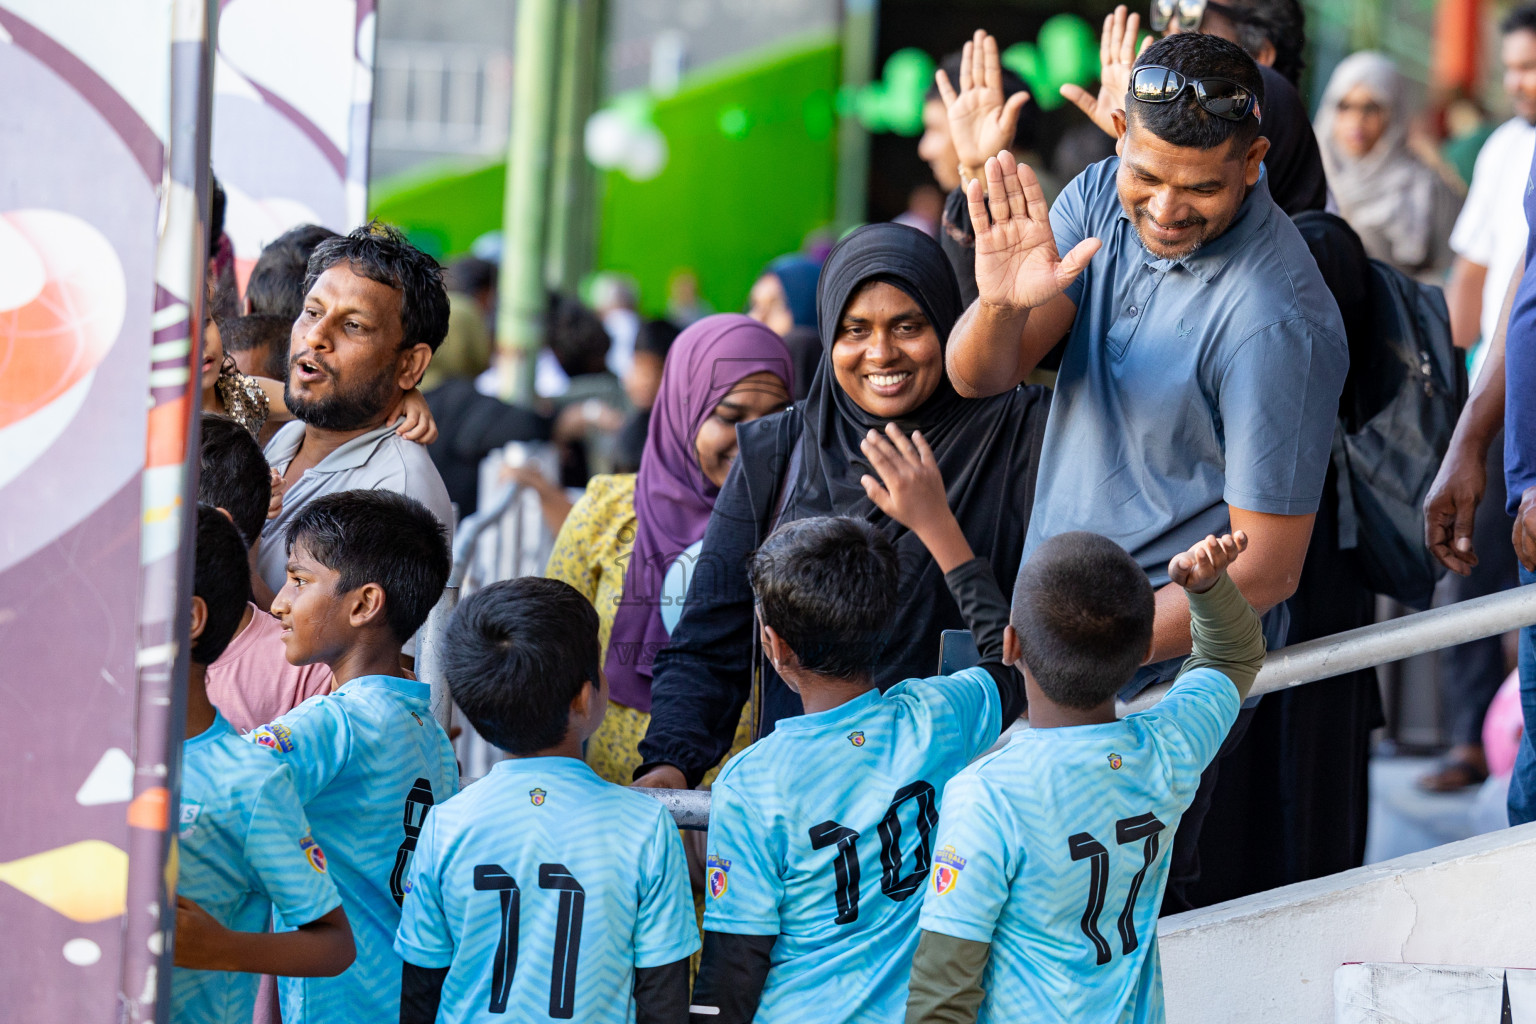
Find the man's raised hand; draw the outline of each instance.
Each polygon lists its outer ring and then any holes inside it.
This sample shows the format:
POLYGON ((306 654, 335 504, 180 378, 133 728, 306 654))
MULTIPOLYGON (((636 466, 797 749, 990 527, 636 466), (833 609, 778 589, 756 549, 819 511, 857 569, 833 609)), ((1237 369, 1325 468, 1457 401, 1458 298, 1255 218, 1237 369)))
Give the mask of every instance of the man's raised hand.
MULTIPOLYGON (((1101 62, 1100 87, 1097 98, 1076 84, 1066 84, 1060 87, 1060 94, 1079 108, 1098 126, 1113 138, 1119 138, 1112 113, 1124 108, 1134 62, 1138 54, 1136 43, 1139 27, 1139 13, 1128 13, 1127 6, 1121 5, 1105 18, 1101 35, 1100 58, 1101 62)), ((1142 51, 1152 41, 1149 35, 1142 45, 1142 51)))
POLYGON ((983 30, 977 29, 972 40, 964 44, 959 71, 959 89, 958 94, 944 70, 940 69, 935 74, 936 84, 946 108, 951 138, 961 165, 972 178, 980 177, 984 163, 991 154, 1011 147, 1021 109, 1030 98, 1027 92, 1020 92, 1004 101, 1001 63, 996 39, 983 30))
POLYGON ((997 307, 1032 310, 1063 292, 1077 278, 1100 247, 1099 238, 1084 238, 1063 258, 1059 256, 1049 219, 1046 199, 1036 176, 1028 166, 1018 164, 1006 149, 985 163, 986 192, 978 178, 967 186, 968 205, 976 240, 975 275, 980 301, 997 307))
POLYGON ((1220 577, 1248 545, 1248 537, 1243 530, 1217 538, 1212 535, 1197 543, 1187 551, 1176 556, 1169 562, 1169 575, 1172 582, 1193 593, 1204 593, 1216 584, 1220 577))

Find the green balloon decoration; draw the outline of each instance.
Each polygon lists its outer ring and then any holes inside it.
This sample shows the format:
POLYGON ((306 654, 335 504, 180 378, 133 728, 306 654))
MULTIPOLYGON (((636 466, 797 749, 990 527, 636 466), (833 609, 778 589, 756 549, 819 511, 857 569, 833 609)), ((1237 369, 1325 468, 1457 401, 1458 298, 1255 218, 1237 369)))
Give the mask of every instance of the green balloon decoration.
POLYGON ((1052 16, 1042 25, 1036 43, 1024 42, 1008 47, 1001 56, 1001 63, 1024 79, 1030 90, 1033 102, 1042 110, 1054 110, 1065 102, 1059 91, 1061 86, 1069 83, 1086 86, 1099 77, 1099 49, 1098 40, 1089 24, 1078 15, 1065 13, 1052 16))
POLYGON ((922 118, 923 98, 933 79, 935 64, 930 56, 917 48, 905 48, 892 54, 884 64, 882 79, 858 89, 853 98, 852 107, 861 124, 870 132, 890 132, 907 137, 919 135, 923 129, 922 118))

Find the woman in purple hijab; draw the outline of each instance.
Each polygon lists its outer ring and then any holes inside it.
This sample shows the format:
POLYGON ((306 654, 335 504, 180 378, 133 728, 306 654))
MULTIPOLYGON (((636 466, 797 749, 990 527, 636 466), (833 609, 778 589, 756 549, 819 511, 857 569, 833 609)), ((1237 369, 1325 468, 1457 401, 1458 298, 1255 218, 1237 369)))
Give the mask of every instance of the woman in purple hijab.
POLYGON ((695 322, 678 337, 667 355, 638 475, 594 476, 560 531, 545 574, 581 590, 598 611, 611 704, 602 727, 588 743, 588 761, 607 780, 627 785, 639 760, 637 747, 649 724, 651 667, 655 655, 666 643, 685 593, 692 559, 687 555, 701 541, 720 489, 737 452, 736 427, 785 407, 794 384, 789 353, 776 333, 746 316, 722 313, 695 322))

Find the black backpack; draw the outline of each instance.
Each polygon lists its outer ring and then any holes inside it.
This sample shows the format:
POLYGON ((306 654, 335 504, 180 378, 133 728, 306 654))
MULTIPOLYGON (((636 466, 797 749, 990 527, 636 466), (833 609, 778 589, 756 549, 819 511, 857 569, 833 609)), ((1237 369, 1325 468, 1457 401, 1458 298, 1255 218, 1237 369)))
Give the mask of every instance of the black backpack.
POLYGON ((1445 298, 1440 287, 1421 284, 1385 262, 1366 258, 1355 233, 1340 218, 1314 211, 1294 218, 1312 249, 1345 317, 1351 360, 1333 443, 1339 500, 1339 548, 1356 550, 1366 587, 1413 608, 1426 608, 1443 569, 1424 545, 1423 503, 1446 451, 1468 391, 1463 354, 1453 346, 1445 298))

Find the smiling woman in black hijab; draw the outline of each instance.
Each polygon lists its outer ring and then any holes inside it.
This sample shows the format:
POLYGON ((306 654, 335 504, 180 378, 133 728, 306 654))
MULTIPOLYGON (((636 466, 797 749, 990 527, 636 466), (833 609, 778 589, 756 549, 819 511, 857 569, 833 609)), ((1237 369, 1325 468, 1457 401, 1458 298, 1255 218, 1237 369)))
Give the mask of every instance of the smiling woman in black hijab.
POLYGON ((824 265, 817 296, 823 356, 805 402, 738 429, 739 454, 716 503, 680 622, 654 663, 651 724, 639 750, 644 762, 635 774, 644 785, 693 786, 725 755, 757 674, 761 685, 754 713, 754 738, 770 732, 777 720, 802 713, 799 699, 754 652, 753 598, 745 576, 745 559, 779 523, 820 515, 856 515, 880 526, 894 540, 901 560, 903 601, 891 625, 890 643, 873 679, 882 688, 936 671, 941 630, 966 628, 940 571, 916 537, 875 509, 859 480, 869 470, 859 446, 868 431, 894 421, 905 431, 920 430, 935 452, 953 510, 975 552, 989 560, 1006 594, 1022 552, 1048 404, 1044 390, 1026 386, 988 399, 962 399, 944 374, 943 348, 961 308, 958 286, 939 244, 919 231, 894 223, 859 228, 836 246, 824 265))

